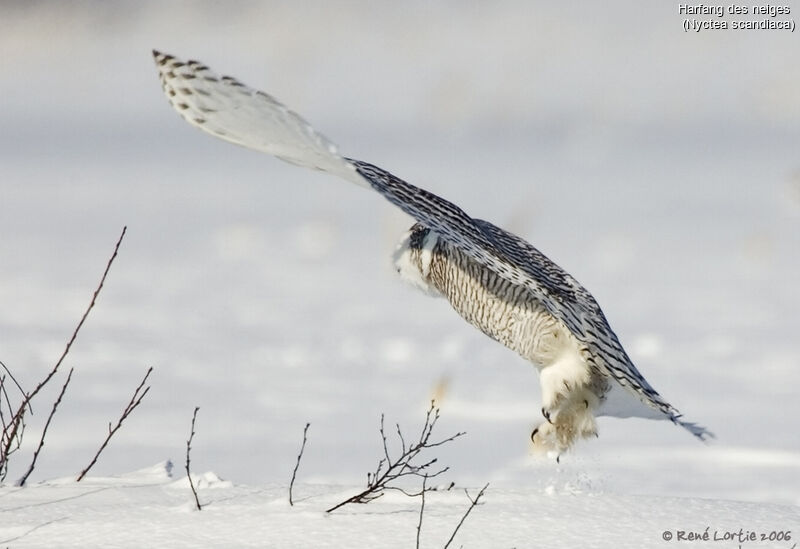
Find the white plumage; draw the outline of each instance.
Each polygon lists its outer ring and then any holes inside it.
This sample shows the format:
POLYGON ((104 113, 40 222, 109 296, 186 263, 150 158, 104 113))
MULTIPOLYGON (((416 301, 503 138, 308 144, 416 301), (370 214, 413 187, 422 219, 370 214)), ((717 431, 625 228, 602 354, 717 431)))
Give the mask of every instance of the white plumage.
POLYGON ((232 77, 218 76, 198 61, 184 62, 174 57, 153 51, 163 88, 171 105, 190 124, 230 142, 270 154, 296 165, 321 170, 374 190, 417 220, 395 251, 394 262, 401 277, 430 295, 444 296, 465 320, 534 364, 540 372, 544 421, 531 434, 536 448, 560 453, 570 448, 577 439, 597 434, 595 417, 599 415, 669 419, 703 440, 713 435, 702 427, 682 420, 679 412, 656 392, 633 365, 591 294, 567 273, 524 240, 488 222, 470 217, 457 206, 431 193, 407 183, 376 166, 339 155, 334 144, 311 127, 304 119, 264 92, 251 89, 232 77))

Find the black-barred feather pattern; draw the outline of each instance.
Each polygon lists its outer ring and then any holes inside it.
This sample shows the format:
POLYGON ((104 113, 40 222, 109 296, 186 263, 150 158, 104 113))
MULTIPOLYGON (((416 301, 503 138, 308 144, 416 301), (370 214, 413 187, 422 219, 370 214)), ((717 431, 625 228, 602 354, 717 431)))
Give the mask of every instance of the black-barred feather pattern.
POLYGON ((570 447, 575 439, 596 434, 594 414, 601 412, 604 400, 618 388, 648 411, 629 414, 670 419, 701 439, 714 435, 698 425, 682 421, 680 413, 656 392, 632 363, 593 296, 571 276, 528 242, 486 221, 470 217, 456 205, 428 191, 412 185, 373 164, 340 156, 335 145, 296 113, 268 94, 247 86, 235 78, 218 75, 198 61, 185 61, 153 50, 164 93, 173 109, 189 124, 224 140, 272 155, 296 165, 328 172, 361 186, 375 190, 418 222, 395 256, 400 274, 427 292, 432 281, 437 281, 458 313, 481 330, 538 365, 543 391, 543 401, 553 401, 542 409, 547 421, 533 431, 534 446, 546 434, 556 441, 550 446, 560 452, 570 447))
POLYGON ((467 255, 501 277, 528 289, 552 316, 561 321, 586 348, 585 359, 622 384, 641 394, 652 406, 676 421, 680 414, 654 390, 634 366, 622 347, 593 296, 571 276, 533 246, 520 238, 486 221, 473 219, 457 206, 436 195, 408 183, 377 166, 361 161, 349 159, 374 189, 383 195, 392 203, 427 227, 432 229, 467 255))

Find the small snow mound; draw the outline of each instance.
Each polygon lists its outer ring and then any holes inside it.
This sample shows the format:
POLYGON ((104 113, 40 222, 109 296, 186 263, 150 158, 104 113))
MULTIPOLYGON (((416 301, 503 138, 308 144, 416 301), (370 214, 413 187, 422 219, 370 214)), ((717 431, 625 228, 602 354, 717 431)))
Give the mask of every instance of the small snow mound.
POLYGON ((137 478, 143 480, 168 480, 173 478, 172 473, 173 465, 172 461, 168 459, 148 467, 120 475, 125 478, 137 478))
POLYGON ((121 480, 139 483, 141 482, 154 483, 159 483, 168 481, 173 478, 172 474, 173 464, 171 460, 166 460, 151 466, 120 475, 119 477, 112 477, 121 480))
MULTIPOLYGON (((90 484, 114 485, 141 484, 159 484, 167 482, 172 479, 172 473, 173 463, 169 460, 165 460, 151 466, 123 474, 104 477, 87 475, 80 483, 85 485, 90 484)), ((45 481, 49 485, 69 484, 75 482, 77 475, 45 481)))
MULTIPOLYGON (((213 472, 209 471, 201 474, 192 474, 192 480, 196 490, 205 489, 225 489, 233 487, 233 483, 222 479, 213 472)), ((188 477, 184 477, 170 484, 172 487, 181 488, 189 488, 189 484, 188 477)))

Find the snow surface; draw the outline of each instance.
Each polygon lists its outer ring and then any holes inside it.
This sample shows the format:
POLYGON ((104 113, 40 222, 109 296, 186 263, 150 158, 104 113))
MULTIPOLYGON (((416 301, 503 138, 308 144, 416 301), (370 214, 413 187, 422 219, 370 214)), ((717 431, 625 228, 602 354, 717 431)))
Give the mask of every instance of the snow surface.
MULTIPOLYGON (((19 546, 413 546, 419 501, 392 496, 327 518, 324 507, 359 488, 380 453, 379 417, 415 431, 433 395, 443 405, 438 433, 468 432, 437 455, 458 487, 491 486, 454 543, 468 547, 667 547, 662 531, 718 529, 798 532, 800 512, 800 318, 800 83, 798 33, 758 32, 683 33, 676 3, 627 1, 558 3, 520 1, 465 5, 457 2, 238 4, 236 10, 210 3, 3 3, 0 8, 0 358, 27 388, 36 384, 56 360, 89 300, 123 224, 129 231, 102 294, 65 366, 76 371, 27 488, 10 485, 23 473, 63 376, 42 396, 0 496, 0 544, 19 546), (447 306, 398 283, 390 255, 410 221, 379 198, 359 188, 208 138, 180 121, 161 95, 149 50, 154 47, 209 64, 285 101, 339 145, 344 154, 371 161, 527 238, 591 289, 643 375, 688 418, 708 426, 719 438, 707 446, 665 421, 600 419, 600 436, 556 463, 531 456, 528 435, 541 414, 535 369, 465 324, 447 306), (83 468, 151 364, 151 390, 81 484, 68 480, 83 468), (194 513, 184 477, 152 463, 183 460, 193 406, 200 406, 192 454, 193 471, 211 471, 199 493, 209 507, 194 513), (308 445, 298 476, 299 505, 289 508, 285 492, 306 422, 311 422, 308 445)), ((458 490, 430 496, 422 546, 440 548, 465 509, 467 496, 458 490)), ((791 547, 793 542, 743 542, 741 547, 791 547)), ((737 547, 730 539, 709 546, 737 547)))
MULTIPOLYGON (((353 495, 353 489, 323 485, 296 485, 294 507, 289 505, 285 486, 235 486, 208 473, 195 480, 203 510, 198 512, 190 495, 186 477, 175 481, 166 462, 122 476, 88 478, 79 484, 70 479, 50 481, 26 488, 7 488, 0 491, 3 515, 13 515, 13 522, 0 525, 0 543, 28 547, 230 547, 415 547, 420 502, 395 492, 367 505, 346 507, 327 516, 323 510, 353 495)), ((755 533, 759 540, 741 544, 748 547, 792 547, 795 542, 761 542, 761 534, 783 533, 798 520, 795 506, 686 498, 597 494, 583 487, 566 485, 543 492, 529 487, 488 490, 456 534, 453 546, 478 547, 593 547, 635 548, 672 545, 664 540, 665 531, 671 533, 675 544, 696 547, 737 547, 739 535, 755 533), (709 542, 678 542, 677 535, 704 534, 708 528, 709 542)), ((471 503, 460 487, 427 495, 420 536, 420 547, 443 547, 471 503)), ((480 490, 471 489, 473 499, 480 490)))

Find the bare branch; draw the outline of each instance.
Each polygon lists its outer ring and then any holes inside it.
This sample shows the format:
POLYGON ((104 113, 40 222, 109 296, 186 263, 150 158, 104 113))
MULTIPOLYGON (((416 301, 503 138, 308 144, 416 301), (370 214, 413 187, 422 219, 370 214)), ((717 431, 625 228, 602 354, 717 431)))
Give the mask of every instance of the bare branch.
POLYGON ((418 523, 417 528, 415 549, 420 549, 420 540, 423 517, 425 506, 425 494, 427 490, 427 484, 428 476, 424 474, 423 478, 422 489, 419 493, 421 500, 418 523))
POLYGON ((195 434, 195 425, 197 413, 199 411, 199 407, 195 407, 192 419, 190 436, 187 442, 186 460, 185 467, 191 490, 194 496, 196 507, 198 511, 202 510, 202 507, 199 501, 198 495, 191 476, 190 467, 190 459, 191 443, 195 434))
POLYGON ((27 470, 17 483, 18 486, 24 486, 28 478, 33 471, 40 452, 44 444, 44 440, 48 429, 51 422, 70 382, 74 369, 75 368, 71 368, 64 384, 56 400, 53 405, 42 432, 38 446, 33 455, 32 460, 27 470))
POLYGON ((9 457, 21 448, 22 437, 25 427, 24 415, 26 408, 22 406, 15 412, 12 403, 12 399, 6 387, 6 380, 11 379, 19 392, 24 403, 26 399, 26 394, 6 365, 0 360, 0 366, 5 372, 0 378, 0 424, 2 428, 0 439, 0 482, 5 481, 9 457), (4 410, 8 410, 8 419, 4 410))
MULTIPOLYGON (((0 367, 2 367, 6 374, 14 383, 21 395, 26 395, 23 389, 12 373, 4 363, 0 360, 0 367)), ((9 412, 13 412, 10 406, 10 401, 8 400, 8 396, 4 386, 4 382, 6 377, 5 374, 2 378, 3 383, 0 383, 0 386, 3 386, 3 392, 6 396, 7 403, 9 404, 9 412)))
POLYGON ((307 440, 307 432, 311 424, 307 422, 304 428, 303 433, 303 439, 300 451, 297 457, 297 461, 293 470, 289 487, 289 500, 290 506, 293 506, 293 489, 294 483, 296 479, 296 475, 300 464, 306 444, 307 440))
POLYGON ((380 428, 379 430, 382 438, 384 454, 385 458, 385 462, 391 462, 391 459, 389 455, 388 450, 387 438, 385 434, 384 423, 385 417, 383 413, 381 415, 380 428))
POLYGON ((396 426, 397 435, 400 441, 401 445, 401 449, 404 454, 407 450, 406 443, 400 428, 399 423, 396 426))
POLYGON ((484 494, 490 483, 487 483, 479 492, 474 499, 470 496, 468 491, 465 488, 465 492, 471 504, 465 513, 452 533, 450 538, 444 546, 443 549, 447 549, 451 544, 460 528, 463 524, 470 513, 479 503, 480 499, 484 494))
POLYGON ((8 460, 11 454, 21 446, 23 434, 25 430, 25 412, 26 408, 32 413, 31 401, 55 375, 67 356, 89 314, 95 305, 97 299, 104 285, 112 265, 117 256, 123 239, 126 233, 127 227, 124 227, 115 245, 113 253, 107 263, 100 281, 93 294, 91 301, 74 330, 57 362, 41 382, 29 393, 25 393, 6 367, 1 363, 3 368, 18 387, 22 395, 22 399, 15 412, 12 411, 11 403, 3 383, 2 394, 8 406, 10 417, 7 422, 3 416, 3 431, 0 440, 0 481, 4 480, 8 470, 8 460))
POLYGON ((21 406, 17 412, 11 419, 8 425, 4 425, 2 436, 2 447, 0 447, 0 482, 5 480, 8 470, 8 462, 11 455, 17 451, 21 446, 24 431, 26 427, 24 410, 25 412, 25 407, 21 406))
POLYGON ((128 227, 124 227, 117 241, 112 255, 108 261, 100 281, 96 289, 93 294, 91 301, 73 332, 73 333, 66 345, 62 354, 53 368, 43 381, 39 383, 35 389, 28 395, 27 400, 29 403, 33 398, 49 381, 56 373, 69 352, 89 314, 95 305, 97 299, 103 287, 108 274, 113 263, 118 254, 119 249, 128 227))
POLYGON ((123 422, 141 402, 150 389, 150 385, 142 390, 145 383, 153 369, 154 368, 150 367, 139 385, 136 389, 131 399, 119 419, 116 425, 112 428, 109 422, 109 431, 107 436, 90 463, 79 475, 75 481, 81 481, 88 472, 95 464, 101 453, 105 449, 111 438, 121 426, 123 422))
MULTIPOLYGON (((445 473, 449 468, 434 469, 438 458, 433 458, 420 464, 416 462, 423 451, 445 444, 465 434, 461 432, 439 441, 431 442, 431 437, 435 426, 439 418, 439 411, 432 400, 431 405, 426 414, 425 421, 418 441, 410 444, 405 440, 398 425, 397 430, 402 452, 396 459, 392 458, 384 427, 384 415, 381 416, 380 433, 383 445, 383 453, 384 457, 380 459, 374 472, 367 475, 367 486, 363 491, 340 503, 330 508, 326 512, 330 513, 350 503, 364 504, 379 498, 388 490, 394 490, 413 497, 420 496, 422 492, 411 492, 396 483, 407 478, 422 478, 427 485, 427 479, 435 478, 445 473)), ((435 490, 426 486, 424 490, 430 491, 435 490)))

